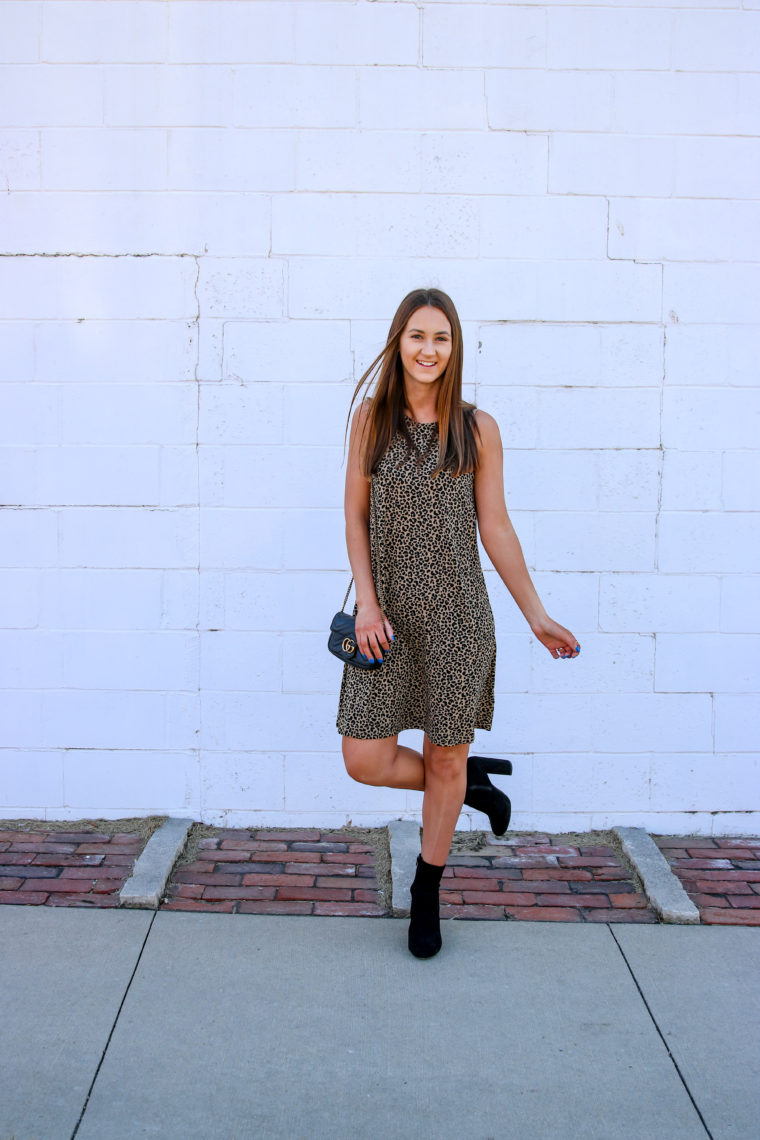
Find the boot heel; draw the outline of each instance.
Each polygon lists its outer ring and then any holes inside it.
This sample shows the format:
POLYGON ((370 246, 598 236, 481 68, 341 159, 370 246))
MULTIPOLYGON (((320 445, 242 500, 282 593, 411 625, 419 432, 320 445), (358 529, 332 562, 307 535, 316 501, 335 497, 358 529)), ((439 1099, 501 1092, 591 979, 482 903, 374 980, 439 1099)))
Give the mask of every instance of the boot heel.
POLYGON ((511 815, 511 803, 509 798, 491 783, 488 773, 507 775, 512 773, 512 763, 508 760, 498 760, 487 757, 469 756, 467 762, 467 783, 464 804, 484 813, 488 816, 492 832, 497 836, 505 834, 509 826, 511 815))
POLYGON ((470 756, 471 760, 477 762, 480 768, 484 771, 490 774, 511 775, 513 771, 513 766, 511 760, 501 760, 493 758, 481 756, 470 756))

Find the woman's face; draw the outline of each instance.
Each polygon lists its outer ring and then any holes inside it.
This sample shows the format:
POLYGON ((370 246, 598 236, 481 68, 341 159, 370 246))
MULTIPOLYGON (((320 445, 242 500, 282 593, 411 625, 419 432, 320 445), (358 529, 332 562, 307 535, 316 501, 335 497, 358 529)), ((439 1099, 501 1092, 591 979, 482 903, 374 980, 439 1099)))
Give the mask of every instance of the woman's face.
POLYGON ((443 375, 452 351, 452 336, 450 322, 442 311, 431 306, 424 306, 415 311, 409 319, 402 334, 399 348, 406 384, 430 386, 443 375))

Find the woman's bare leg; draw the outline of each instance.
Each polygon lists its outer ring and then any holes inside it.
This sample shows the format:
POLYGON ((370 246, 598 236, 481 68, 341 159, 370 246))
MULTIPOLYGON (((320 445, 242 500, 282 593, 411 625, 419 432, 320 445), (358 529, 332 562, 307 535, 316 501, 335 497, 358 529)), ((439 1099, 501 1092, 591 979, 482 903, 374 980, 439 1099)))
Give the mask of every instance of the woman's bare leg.
POLYGON ((417 750, 398 744, 398 734, 391 737, 374 740, 360 739, 342 736, 342 751, 347 772, 353 779, 366 784, 414 790, 425 790, 425 766, 422 754, 417 750))
POLYGON ((342 750, 347 772, 354 779, 365 784, 424 791, 422 856, 425 861, 439 866, 445 864, 466 791, 466 765, 470 744, 447 747, 434 745, 425 734, 422 752, 398 743, 398 735, 373 741, 342 736, 342 750))
POLYGON ((425 735, 423 745, 424 777, 422 858, 425 862, 442 867, 448 858, 457 820, 462 808, 466 791, 468 743, 450 747, 435 746, 425 735))
POLYGON ((422 854, 425 862, 441 866, 448 860, 451 844, 467 788, 467 756, 470 744, 457 744, 452 748, 445 748, 433 743, 425 737, 423 752, 425 767, 425 794, 423 798, 423 845, 422 854))
POLYGON ((423 820, 422 858, 427 862, 441 867, 447 860, 456 824, 464 802, 469 743, 448 747, 433 745, 425 734, 422 753, 399 743, 396 735, 372 741, 342 736, 342 750, 347 772, 354 780, 371 785, 424 791, 422 814, 423 820))
POLYGON ((455 827, 466 793, 466 768, 469 743, 451 747, 442 747, 434 744, 425 736, 423 747, 425 782, 423 801, 423 829, 421 854, 418 858, 414 880, 410 887, 411 901, 408 943, 410 952, 417 958, 432 958, 441 948, 439 891, 441 879, 449 854, 455 827))

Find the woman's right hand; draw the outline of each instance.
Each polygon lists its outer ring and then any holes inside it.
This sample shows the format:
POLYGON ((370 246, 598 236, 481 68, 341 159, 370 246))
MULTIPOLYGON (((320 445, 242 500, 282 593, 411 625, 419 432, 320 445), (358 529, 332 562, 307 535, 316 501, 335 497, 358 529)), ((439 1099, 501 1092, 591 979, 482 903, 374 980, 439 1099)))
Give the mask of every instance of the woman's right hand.
POLYGON ((390 623, 377 602, 358 605, 355 621, 358 648, 365 659, 383 661, 382 650, 388 650, 391 641, 395 640, 394 633, 390 623))

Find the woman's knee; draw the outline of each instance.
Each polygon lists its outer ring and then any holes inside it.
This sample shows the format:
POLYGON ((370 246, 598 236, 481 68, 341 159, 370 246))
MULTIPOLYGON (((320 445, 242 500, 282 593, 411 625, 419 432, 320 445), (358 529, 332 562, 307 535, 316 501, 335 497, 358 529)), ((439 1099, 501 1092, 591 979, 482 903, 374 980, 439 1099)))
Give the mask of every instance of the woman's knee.
POLYGON ((383 784, 387 766, 387 760, 382 753, 386 750, 371 746, 376 742, 362 741, 344 737, 342 747, 344 762, 347 773, 355 781, 370 785, 379 786, 383 784))
POLYGON ((432 745, 425 759, 425 770, 432 778, 443 782, 454 783, 460 780, 465 776, 466 768, 467 750, 462 750, 461 746, 447 747, 432 745))
POLYGON ((354 781, 372 785, 378 782, 375 778, 376 773, 372 764, 365 757, 344 754, 344 762, 347 773, 354 781))

